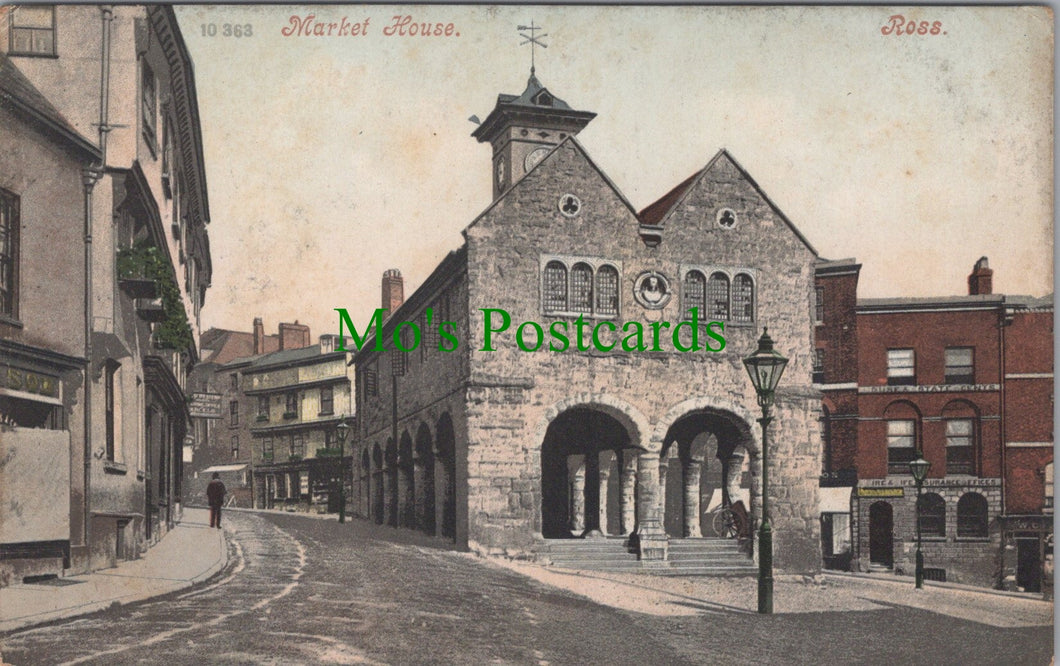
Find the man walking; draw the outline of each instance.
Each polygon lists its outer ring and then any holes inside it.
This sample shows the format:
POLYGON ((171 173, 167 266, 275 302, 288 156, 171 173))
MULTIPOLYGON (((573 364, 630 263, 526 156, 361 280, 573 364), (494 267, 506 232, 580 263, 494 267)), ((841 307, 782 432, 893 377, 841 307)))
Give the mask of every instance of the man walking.
POLYGON ((206 492, 210 509, 210 527, 221 528, 221 510, 226 492, 226 488, 221 480, 218 472, 214 472, 212 478, 207 488, 206 492))

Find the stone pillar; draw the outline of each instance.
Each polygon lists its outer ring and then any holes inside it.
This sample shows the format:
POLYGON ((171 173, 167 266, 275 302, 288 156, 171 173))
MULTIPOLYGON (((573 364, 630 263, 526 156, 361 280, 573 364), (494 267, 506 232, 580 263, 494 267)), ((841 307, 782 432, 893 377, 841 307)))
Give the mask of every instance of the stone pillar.
POLYGON ((405 527, 407 523, 408 509, 408 503, 409 482, 407 470, 403 465, 399 465, 397 469, 397 487, 396 526, 401 527, 405 527))
POLYGON ((413 502, 414 508, 412 526, 415 529, 422 529, 426 523, 425 516, 426 499, 424 493, 426 487, 424 466, 421 459, 415 459, 413 465, 413 502))
POLYGON ((702 536, 700 529, 700 479, 702 462, 693 458, 684 462, 683 487, 684 521, 683 536, 688 537, 698 537, 702 536))
POLYGON ((571 457, 576 460, 574 472, 569 476, 570 482, 570 527, 572 534, 579 536, 585 531, 585 482, 586 474, 584 461, 581 456, 571 457))
POLYGON ((668 539, 663 528, 661 498, 664 496, 659 482, 660 460, 658 453, 643 451, 637 458, 638 491, 637 504, 637 531, 640 560, 645 561, 665 561, 667 557, 668 539))
POLYGON ((636 526, 637 452, 633 449, 627 449, 621 452, 620 509, 622 518, 621 534, 631 534, 636 526))
POLYGON ((383 520, 383 524, 391 524, 392 511, 396 508, 392 506, 391 475, 385 468, 381 475, 382 487, 383 520))
POLYGON ((614 455, 612 451, 604 451, 599 453, 598 476, 598 529, 604 535, 608 535, 608 486, 612 456, 614 455))

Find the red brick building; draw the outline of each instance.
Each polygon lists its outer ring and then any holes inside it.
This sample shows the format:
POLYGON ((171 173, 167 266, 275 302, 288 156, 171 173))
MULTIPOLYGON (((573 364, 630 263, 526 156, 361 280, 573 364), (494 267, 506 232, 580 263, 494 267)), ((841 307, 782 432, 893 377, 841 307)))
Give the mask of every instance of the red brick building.
POLYGON ((919 521, 928 578, 1036 591, 1040 588, 1041 564, 1051 538, 1052 384, 1052 301, 992 294, 992 274, 985 257, 975 263, 966 296, 906 299, 862 299, 851 309, 859 266, 850 260, 817 264, 816 382, 823 395, 822 537, 826 567, 912 574, 919 521), (919 499, 907 464, 920 454, 932 464, 919 499), (842 514, 843 500, 849 497, 849 514, 842 514))

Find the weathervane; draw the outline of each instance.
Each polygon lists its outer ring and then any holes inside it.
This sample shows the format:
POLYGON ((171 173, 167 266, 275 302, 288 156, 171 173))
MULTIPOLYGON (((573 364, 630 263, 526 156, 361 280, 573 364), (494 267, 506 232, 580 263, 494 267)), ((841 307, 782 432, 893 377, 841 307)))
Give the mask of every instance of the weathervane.
POLYGON ((530 31, 529 35, 520 32, 519 35, 525 39, 520 45, 531 44, 532 63, 531 70, 532 76, 535 72, 535 46, 540 46, 547 49, 547 44, 537 40, 549 35, 547 33, 539 36, 535 36, 535 32, 544 28, 534 25, 533 19, 529 26, 518 26, 518 31, 530 31))

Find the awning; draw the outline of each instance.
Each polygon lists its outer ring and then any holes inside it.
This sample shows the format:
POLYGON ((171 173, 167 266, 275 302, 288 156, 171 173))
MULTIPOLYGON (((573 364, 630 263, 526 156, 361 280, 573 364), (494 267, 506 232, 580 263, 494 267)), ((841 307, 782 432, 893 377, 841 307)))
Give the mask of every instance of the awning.
POLYGON ((247 468, 248 464, 231 464, 227 465, 217 465, 206 468, 199 473, 203 474, 217 472, 234 472, 241 471, 247 468))
POLYGON ((819 513, 850 513, 851 487, 821 487, 819 490, 819 513))

